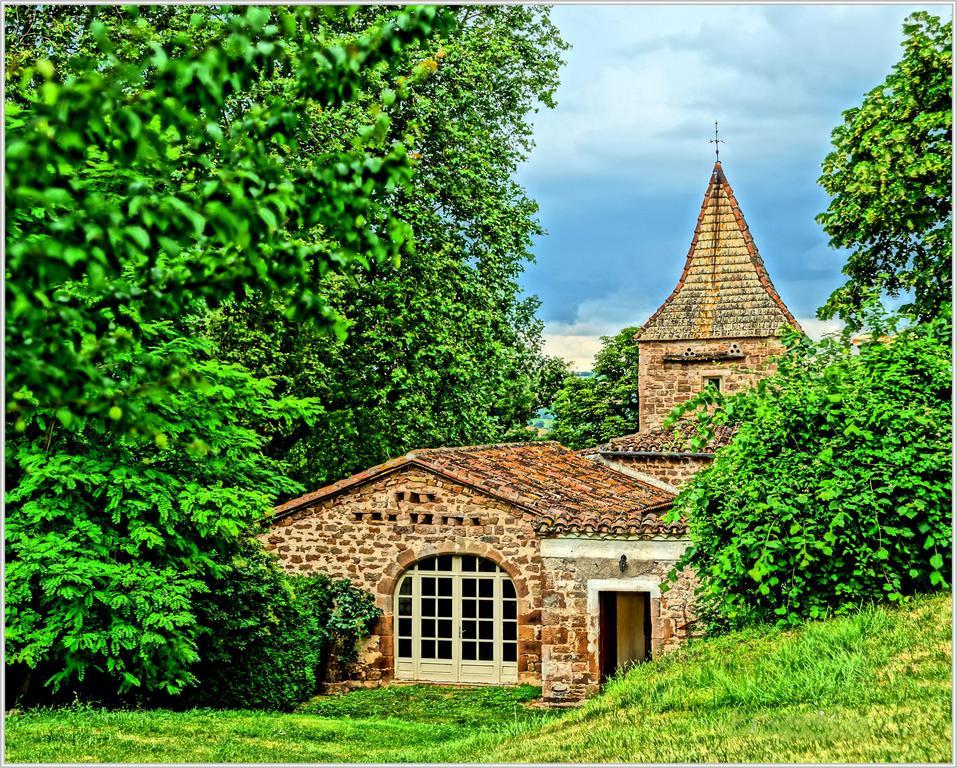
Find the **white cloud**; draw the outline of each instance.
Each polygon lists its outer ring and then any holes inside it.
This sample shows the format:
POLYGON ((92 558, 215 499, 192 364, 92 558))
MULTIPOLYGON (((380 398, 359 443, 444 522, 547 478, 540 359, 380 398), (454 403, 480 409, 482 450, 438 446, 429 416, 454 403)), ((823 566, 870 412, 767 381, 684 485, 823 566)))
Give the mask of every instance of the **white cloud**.
POLYGON ((656 308, 638 304, 633 294, 620 290, 607 296, 582 302, 577 308, 575 318, 572 322, 546 322, 543 335, 545 353, 561 357, 572 362, 574 370, 581 371, 591 370, 594 356, 601 348, 601 337, 615 335, 624 328, 630 326, 638 327, 647 320, 656 308))
POLYGON ((683 184, 687 173, 697 173, 713 154, 707 140, 716 118, 728 143, 721 148, 728 159, 768 166, 784 157, 812 158, 815 163, 842 111, 858 102, 865 90, 879 83, 900 54, 901 21, 911 11, 924 7, 949 16, 948 6, 753 6, 556 6, 552 17, 573 46, 561 75, 557 110, 544 110, 536 116, 536 151, 523 174, 539 180, 641 177, 654 180, 652 195, 672 184, 683 184))
POLYGON ((577 371, 587 371, 592 369, 595 354, 601 349, 601 340, 596 336, 589 336, 565 334, 555 334, 546 332, 543 336, 543 350, 546 355, 559 357, 572 363, 572 370, 577 371))
POLYGON ((834 319, 823 321, 816 318, 806 317, 795 318, 809 337, 816 341, 821 339, 826 335, 832 333, 839 333, 844 327, 843 322, 834 319))

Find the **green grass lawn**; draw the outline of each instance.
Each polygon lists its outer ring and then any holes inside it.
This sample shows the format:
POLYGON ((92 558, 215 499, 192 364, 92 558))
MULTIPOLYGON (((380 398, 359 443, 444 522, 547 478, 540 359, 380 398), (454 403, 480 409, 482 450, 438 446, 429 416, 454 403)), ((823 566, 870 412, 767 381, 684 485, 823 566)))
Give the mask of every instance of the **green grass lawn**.
POLYGON ((7 718, 6 761, 11 762, 416 762, 434 750, 479 736, 499 735, 510 730, 539 726, 560 715, 558 711, 527 708, 523 703, 541 697, 541 688, 528 686, 465 688, 425 685, 400 685, 314 698, 293 715, 245 711, 189 710, 107 711, 81 707, 53 710, 39 710, 7 718))
POLYGON ((660 661, 635 668, 580 709, 559 713, 528 709, 521 704, 538 694, 532 687, 459 689, 428 686, 397 686, 314 699, 293 715, 235 711, 103 711, 80 708, 24 713, 6 719, 6 761, 11 762, 231 762, 692 762, 951 762, 951 597, 922 598, 903 610, 870 609, 852 617, 813 623, 786 633, 764 628, 698 641, 660 661))

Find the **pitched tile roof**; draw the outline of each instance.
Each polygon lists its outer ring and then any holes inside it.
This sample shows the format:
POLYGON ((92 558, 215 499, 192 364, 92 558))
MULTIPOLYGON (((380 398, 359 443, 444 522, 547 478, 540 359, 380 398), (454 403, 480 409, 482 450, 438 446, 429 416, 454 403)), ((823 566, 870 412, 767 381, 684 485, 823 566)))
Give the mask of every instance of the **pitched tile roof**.
POLYGON ((800 327, 775 290, 720 163, 716 162, 702 205, 684 269, 675 290, 635 335, 641 340, 679 340, 705 338, 760 337, 775 335, 783 324, 800 327))
POLYGON ((690 440, 698 434, 695 422, 680 422, 671 428, 662 428, 646 432, 641 432, 613 439, 595 449, 591 449, 593 453, 603 454, 610 453, 688 453, 711 454, 731 442, 736 428, 729 426, 716 426, 714 436, 703 448, 693 448, 690 440))
POLYGON ((534 527, 542 533, 570 532, 651 535, 677 535, 687 532, 684 522, 665 524, 661 518, 671 507, 673 495, 603 465, 594 462, 555 442, 533 442, 416 450, 276 507, 275 512, 278 517, 404 467, 416 466, 448 478, 456 483, 474 488, 519 507, 532 515, 534 527))

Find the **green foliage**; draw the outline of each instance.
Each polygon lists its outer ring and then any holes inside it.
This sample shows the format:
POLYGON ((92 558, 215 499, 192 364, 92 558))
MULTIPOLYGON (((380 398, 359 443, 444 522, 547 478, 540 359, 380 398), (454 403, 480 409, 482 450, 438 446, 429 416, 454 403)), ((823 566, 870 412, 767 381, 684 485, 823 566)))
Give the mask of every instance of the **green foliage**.
POLYGON ((326 639, 323 624, 330 611, 327 579, 319 576, 296 590, 287 576, 256 542, 250 542, 233 557, 208 584, 208 589, 195 603, 198 623, 204 628, 198 640, 198 661, 191 669, 194 681, 174 703, 178 706, 240 707, 271 710, 288 710, 315 693, 321 676, 326 639))
MULTIPOLYGON (((415 244, 397 266, 324 281, 322 299, 349 318, 348 339, 330 339, 286 318, 286 301, 253 299, 225 307, 210 319, 209 331, 225 357, 278 380, 283 391, 315 398, 323 405, 322 429, 295 427, 271 434, 270 452, 291 459, 296 477, 313 488, 417 447, 493 442, 521 432, 534 407, 541 325, 535 317, 536 301, 522 298, 518 278, 530 255, 531 237, 540 233, 535 204, 514 181, 514 172, 533 146, 530 114, 539 104, 552 105, 563 44, 544 7, 468 6, 455 9, 456 26, 449 34, 434 37, 428 56, 413 50, 387 68, 367 72, 362 91, 370 99, 409 70, 424 67, 431 72, 394 114, 388 136, 411 133, 417 164, 411 183, 388 195, 389 210, 415 228, 415 244)), ((367 106, 360 95, 357 108, 326 112, 311 121, 301 146, 335 147, 352 132, 367 106)), ((370 6, 350 18, 336 17, 326 20, 329 35, 361 35, 366 24, 378 24, 385 10, 370 6)))
POLYGON ((191 670, 195 681, 175 704, 182 706, 236 707, 288 711, 317 692, 319 683, 335 676, 356 659, 357 641, 368 636, 381 614, 372 597, 345 580, 333 581, 323 574, 289 577, 257 543, 248 543, 218 574, 194 607, 203 630, 198 646, 199 661, 191 670))
POLYGON ((634 338, 637 328, 627 327, 615 335, 602 337, 603 348, 595 355, 594 377, 567 376, 562 387, 557 392, 550 408, 556 415, 555 427, 549 437, 575 449, 590 447, 638 430, 638 345, 634 338))
MULTIPOLYGON (((263 433, 316 422, 320 405, 279 390, 274 381, 217 358, 195 322, 211 308, 256 291, 268 297, 283 293, 285 314, 312 328, 343 330, 341 318, 322 295, 324 277, 358 267, 382 269, 408 241, 409 224, 393 216, 386 202, 413 174, 405 136, 390 130, 389 109, 396 110, 430 70, 414 67, 396 87, 358 96, 370 70, 387 70, 450 20, 442 9, 413 7, 385 14, 361 35, 336 36, 322 19, 355 11, 331 8, 37 7, 17 9, 6 29, 9 56, 6 136, 7 252, 6 340, 7 368, 6 660, 23 700, 36 699, 41 688, 113 701, 176 695, 193 682, 202 639, 220 630, 198 608, 225 571, 232 574, 237 604, 264 590, 281 603, 278 576, 235 568, 275 500, 301 491, 283 461, 265 456, 263 433), (335 147, 302 147, 303 127, 318 116, 357 105, 363 104, 335 147)), ((309 667, 311 650, 279 648, 278 667, 309 667)), ((270 626, 269 606, 259 605, 263 625, 270 626)), ((286 606, 276 620, 293 621, 286 606)), ((264 694, 288 700, 289 690, 264 694)))
POLYGON ((914 300, 904 310, 921 321, 935 317, 941 305, 951 300, 952 282, 952 25, 925 11, 909 16, 904 25, 903 56, 886 80, 867 94, 861 106, 844 112, 844 122, 832 132, 833 151, 825 159, 820 183, 833 198, 827 210, 818 217, 833 246, 852 249, 843 272, 851 279, 832 295, 818 314, 825 319, 836 315, 857 326, 864 306, 872 294, 905 295, 914 300))
MULTIPOLYGON (((340 107, 354 97, 368 69, 383 66, 427 37, 444 14, 434 6, 397 12, 349 43, 310 32, 310 19, 332 11, 303 7, 288 10, 248 7, 242 13, 192 12, 171 33, 152 37, 148 10, 130 7, 117 16, 115 9, 89 16, 87 29, 77 32, 79 51, 57 71, 39 43, 19 54, 22 75, 7 103, 6 148, 7 241, 6 383, 11 413, 20 414, 30 403, 62 409, 64 414, 117 412, 127 421, 132 415, 100 368, 115 350, 138 340, 143 321, 181 316, 196 301, 213 306, 255 288, 270 293, 295 285, 285 310, 299 321, 311 318, 326 324, 342 322, 316 291, 317 281, 330 272, 389 261, 409 235, 408 224, 393 217, 380 197, 409 181, 412 170, 405 143, 390 135, 385 102, 395 105, 406 88, 376 94, 377 109, 345 136, 345 146, 329 151, 300 151, 298 131, 308 112, 340 107), (256 83, 282 74, 283 87, 272 92, 256 89, 256 83), (120 38, 123 58, 113 53, 120 38)), ((33 15, 35 25, 55 24, 59 8, 43 8, 33 15)), ((27 46, 13 29, 10 39, 27 46)))
POLYGON ((330 610, 324 622, 324 632, 328 641, 325 674, 325 679, 332 682, 343 679, 348 666, 357 659, 357 640, 369 636, 381 616, 381 612, 375 605, 373 596, 352 585, 348 579, 342 579, 330 583, 327 588, 330 610))
POLYGON ((536 408, 550 408, 559 392, 564 386, 571 373, 571 364, 562 358, 555 356, 542 356, 535 369, 535 398, 536 408))
POLYGON ((948 315, 933 322, 897 330, 893 321, 877 324, 856 353, 848 339, 827 339, 816 344, 794 333, 776 373, 751 389, 726 397, 710 390, 676 410, 670 419, 700 407, 701 440, 718 424, 738 425, 734 442, 719 451, 713 464, 690 480, 676 500, 672 515, 688 518, 692 545, 678 566, 693 565, 703 582, 703 604, 732 625, 754 620, 788 623, 852 610, 864 602, 884 599, 899 602, 912 593, 947 588, 951 564, 951 323, 948 315))
POLYGON ((107 375, 127 392, 126 401, 140 413, 144 429, 120 431, 96 417, 71 419, 67 430, 60 414, 41 407, 25 413, 26 430, 7 439, 6 596, 6 661, 38 671, 54 690, 68 684, 91 689, 113 686, 122 693, 135 689, 176 693, 191 679, 189 668, 197 659, 197 637, 201 630, 194 603, 277 497, 296 492, 301 487, 285 477, 284 465, 261 454, 262 438, 244 422, 312 418, 309 402, 273 397, 272 383, 210 358, 208 342, 179 335, 168 322, 141 326, 148 343, 114 355, 107 375), (202 386, 169 382, 161 389, 143 381, 142 360, 151 355, 178 360, 202 386))

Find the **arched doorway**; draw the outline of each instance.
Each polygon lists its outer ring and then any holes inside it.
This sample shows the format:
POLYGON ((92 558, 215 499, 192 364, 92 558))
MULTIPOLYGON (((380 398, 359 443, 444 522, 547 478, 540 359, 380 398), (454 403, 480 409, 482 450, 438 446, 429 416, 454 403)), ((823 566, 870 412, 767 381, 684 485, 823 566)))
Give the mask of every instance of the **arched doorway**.
POLYGON ((394 631, 395 679, 461 683, 509 683, 517 681, 517 598, 514 585, 506 572, 490 560, 473 555, 440 555, 422 559, 413 565, 399 578, 395 594, 394 631))

